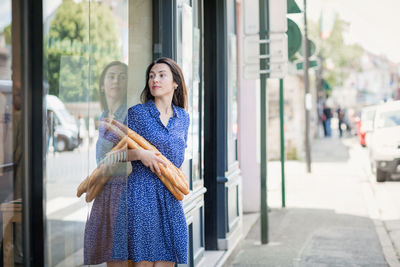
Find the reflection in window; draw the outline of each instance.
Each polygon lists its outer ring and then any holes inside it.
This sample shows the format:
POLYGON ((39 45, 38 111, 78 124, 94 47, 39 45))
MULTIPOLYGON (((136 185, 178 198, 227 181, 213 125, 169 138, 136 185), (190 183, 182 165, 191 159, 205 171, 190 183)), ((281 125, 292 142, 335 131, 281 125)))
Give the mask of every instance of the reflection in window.
MULTIPOLYGON (((100 152, 99 137, 99 123, 106 110, 113 109, 110 114, 116 114, 114 107, 105 108, 101 102, 102 89, 100 83, 102 71, 111 62, 117 61, 128 63, 128 1, 123 0, 99 1, 55 1, 47 0, 43 2, 44 10, 44 83, 47 88, 46 103, 47 126, 46 135, 47 146, 45 187, 46 203, 46 253, 45 260, 47 266, 81 266, 84 262, 84 242, 87 217, 95 215, 93 201, 89 204, 85 202, 85 197, 76 198, 77 186, 97 167, 100 152)), ((126 81, 127 73, 125 69, 124 73, 126 81)), ((126 101, 126 91, 124 97, 126 101)))
POLYGON ((20 52, 19 47, 20 42, 19 35, 19 21, 12 22, 12 16, 19 17, 19 7, 16 1, 2 1, 0 13, 1 20, 0 21, 0 215, 2 227, 2 233, 1 237, 2 245, 2 261, 4 266, 22 266, 23 260, 22 235, 22 158, 23 152, 21 147, 22 141, 22 113, 21 109, 22 105, 21 88, 20 52))

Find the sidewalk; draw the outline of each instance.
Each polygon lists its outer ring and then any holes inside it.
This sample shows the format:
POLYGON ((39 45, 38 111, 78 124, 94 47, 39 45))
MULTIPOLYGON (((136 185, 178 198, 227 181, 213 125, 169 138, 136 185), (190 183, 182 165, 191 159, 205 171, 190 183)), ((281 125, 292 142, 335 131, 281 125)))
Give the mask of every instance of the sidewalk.
POLYGON ((286 163, 286 209, 281 209, 281 203, 280 162, 269 162, 268 167, 268 204, 271 210, 269 214, 269 243, 261 246, 260 239, 260 220, 256 223, 242 242, 240 250, 236 257, 227 262, 224 266, 379 266, 398 266, 398 262, 390 240, 386 232, 379 222, 371 216, 375 211, 371 203, 375 203, 369 179, 362 170, 362 165, 357 151, 351 147, 355 140, 331 138, 317 140, 313 142, 312 156, 313 162, 311 175, 306 173, 306 167, 304 163, 293 161, 286 163))

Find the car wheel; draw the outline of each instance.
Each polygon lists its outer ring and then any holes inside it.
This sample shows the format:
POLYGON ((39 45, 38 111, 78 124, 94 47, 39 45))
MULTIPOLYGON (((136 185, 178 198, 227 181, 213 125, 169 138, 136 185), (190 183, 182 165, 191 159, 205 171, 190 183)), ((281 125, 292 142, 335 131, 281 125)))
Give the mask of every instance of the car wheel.
POLYGON ((60 152, 65 151, 67 148, 67 144, 68 146, 67 140, 63 137, 58 137, 57 140, 57 145, 56 143, 57 151, 60 152))
POLYGON ((386 181, 386 179, 387 173, 384 171, 378 168, 376 168, 376 178, 377 182, 382 182, 386 181))

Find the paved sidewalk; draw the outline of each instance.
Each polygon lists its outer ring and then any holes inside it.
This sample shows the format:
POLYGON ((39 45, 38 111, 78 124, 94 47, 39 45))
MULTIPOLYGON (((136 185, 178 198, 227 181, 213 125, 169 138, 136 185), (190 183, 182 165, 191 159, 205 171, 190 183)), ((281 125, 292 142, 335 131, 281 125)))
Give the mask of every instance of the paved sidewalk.
POLYGON ((307 174, 305 163, 293 161, 286 163, 286 209, 280 208, 281 203, 280 162, 271 162, 268 166, 268 200, 271 211, 269 215, 269 238, 270 242, 266 245, 260 245, 260 221, 256 223, 247 236, 242 242, 240 250, 236 257, 226 264, 230 266, 376 266, 397 266, 398 262, 389 241, 382 245, 382 235, 386 235, 385 241, 389 240, 386 232, 378 231, 376 220, 370 219, 375 207, 370 203, 375 203, 369 179, 362 170, 362 166, 357 150, 353 148, 355 140, 334 138, 316 140, 313 144, 312 154, 313 162, 311 174, 307 174), (392 257, 388 257, 384 250, 391 250, 392 257))

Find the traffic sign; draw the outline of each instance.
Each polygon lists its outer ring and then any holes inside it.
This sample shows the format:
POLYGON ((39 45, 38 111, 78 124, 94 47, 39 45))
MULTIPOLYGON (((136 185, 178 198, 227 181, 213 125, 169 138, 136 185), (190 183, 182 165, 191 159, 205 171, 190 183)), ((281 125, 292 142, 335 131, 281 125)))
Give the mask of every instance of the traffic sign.
POLYGON ((259 16, 259 0, 245 0, 247 1, 243 1, 244 22, 244 34, 247 35, 254 35, 259 33, 259 23, 260 25, 259 16))
MULTIPOLYGON (((316 46, 314 42, 312 40, 308 39, 308 48, 309 52, 308 50, 309 57, 310 57, 315 54, 316 50, 316 46)), ((303 56, 303 45, 302 43, 301 47, 300 52, 299 50, 301 56, 303 56)))
POLYGON ((268 70, 260 70, 259 65, 255 64, 249 65, 245 65, 244 68, 244 78, 250 80, 252 80, 259 79, 261 73, 265 73, 269 75, 269 78, 284 78, 287 73, 288 67, 288 62, 282 62, 278 63, 270 63, 269 68, 268 70))
POLYGON ((296 2, 294 1, 296 0, 287 0, 287 13, 290 14, 297 13, 301 13, 301 11, 296 2))
MULTIPOLYGON (((261 74, 268 74, 267 77, 274 78, 282 78, 286 75, 288 67, 288 38, 286 34, 288 30, 288 22, 286 18, 287 6, 286 0, 267 0, 263 1, 257 0, 243 0, 244 24, 243 22, 245 37, 243 42, 244 60, 244 73, 245 79, 258 79, 261 74), (260 40, 260 22, 264 28, 268 26, 268 40, 260 40), (260 54, 260 45, 265 44, 268 54, 260 54), (266 21, 267 17, 265 13, 260 13, 260 8, 267 10, 265 3, 268 3, 268 24, 266 21), (260 70, 260 61, 262 68, 266 68, 260 70), (264 59, 267 61, 260 60, 264 59)), ((261 36, 265 37, 265 32, 261 32, 261 36)))
POLYGON ((288 28, 287 34, 288 38, 288 56, 289 60, 301 47, 302 43, 302 35, 300 30, 298 26, 293 20, 287 18, 288 28))
MULTIPOLYGON (((316 60, 312 60, 310 61, 309 62, 309 68, 316 67, 318 66, 318 62, 316 60)), ((298 62, 300 63, 296 63, 296 66, 297 70, 302 70, 303 68, 303 62, 298 62)))
POLYGON ((287 30, 287 21, 286 17, 287 7, 287 3, 286 1, 278 0, 269 0, 269 32, 272 33, 285 33, 287 30))
POLYGON ((270 39, 268 40, 269 44, 270 51, 269 55, 260 55, 260 41, 258 35, 248 36, 244 37, 244 60, 245 64, 259 64, 260 57, 268 58, 270 62, 274 63, 287 61, 288 56, 287 43, 287 37, 285 33, 276 33, 274 34, 270 33, 270 39))
MULTIPOLYGON (((269 0, 269 12, 268 16, 269 20, 269 33, 285 33, 288 27, 286 18, 287 6, 287 2, 280 0, 269 0)), ((259 33, 259 4, 259 0, 243 0, 244 18, 244 31, 245 35, 251 35, 259 33)))

